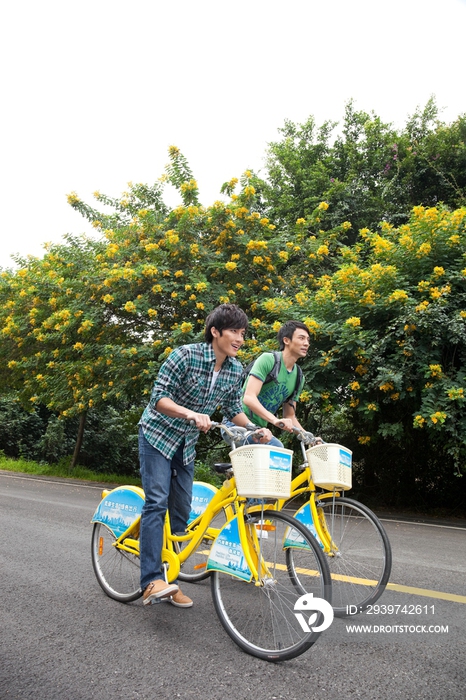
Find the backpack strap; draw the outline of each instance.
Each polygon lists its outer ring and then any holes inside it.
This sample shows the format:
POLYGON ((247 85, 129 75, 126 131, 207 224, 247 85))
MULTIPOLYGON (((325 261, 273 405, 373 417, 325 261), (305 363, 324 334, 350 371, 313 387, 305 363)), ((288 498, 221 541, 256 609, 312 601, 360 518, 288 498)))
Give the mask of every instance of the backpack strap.
MULTIPOLYGON (((267 375, 263 383, 264 384, 274 381, 278 382, 278 377, 280 370, 282 355, 280 351, 272 351, 274 358, 274 365, 267 375)), ((297 374, 295 387, 291 394, 286 398, 284 402, 295 402, 296 400, 302 380, 303 374, 301 369, 297 364, 297 374)), ((251 361, 243 371, 243 385, 246 380, 256 360, 251 361)))

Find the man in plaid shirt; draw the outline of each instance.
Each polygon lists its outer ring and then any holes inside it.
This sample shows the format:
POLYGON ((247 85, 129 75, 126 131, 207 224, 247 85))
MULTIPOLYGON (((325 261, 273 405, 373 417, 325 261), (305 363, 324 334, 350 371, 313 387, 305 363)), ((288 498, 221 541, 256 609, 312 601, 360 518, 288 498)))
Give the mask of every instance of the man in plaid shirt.
MULTIPOLYGON (((207 432, 211 426, 210 416, 220 405, 226 418, 240 427, 250 423, 242 408, 242 366, 235 356, 243 343, 248 321, 244 312, 235 305, 223 304, 212 311, 206 319, 205 342, 181 346, 173 351, 162 365, 154 385, 150 401, 143 413, 139 425, 139 452, 142 483, 145 494, 145 501, 142 512, 140 538, 141 585, 143 592, 143 604, 148 605, 166 597, 176 607, 192 607, 193 601, 183 594, 176 583, 168 584, 163 577, 161 556, 165 515, 168 506, 172 532, 184 532, 190 512, 196 442, 200 431, 207 432)), ((265 428, 259 441, 269 442, 271 435, 265 428)))

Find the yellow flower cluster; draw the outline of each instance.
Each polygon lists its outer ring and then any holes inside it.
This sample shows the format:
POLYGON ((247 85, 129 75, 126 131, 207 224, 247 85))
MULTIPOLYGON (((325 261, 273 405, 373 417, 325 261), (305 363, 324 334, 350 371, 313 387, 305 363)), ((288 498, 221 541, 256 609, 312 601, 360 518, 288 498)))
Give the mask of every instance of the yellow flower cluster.
POLYGON ((176 245, 179 241, 179 236, 175 231, 171 230, 170 230, 166 232, 165 237, 166 242, 171 245, 176 245))
POLYGON ((422 257, 428 255, 431 251, 432 247, 430 243, 426 242, 423 242, 419 247, 417 257, 422 257))
POLYGON ((308 300, 308 295, 304 292, 298 292, 295 296, 295 298, 299 305, 301 305, 301 306, 306 304, 308 300))
POLYGON ((281 313, 286 311, 290 307, 292 302, 289 299, 275 298, 274 299, 270 299, 264 302, 263 306, 265 310, 270 312, 281 313))
POLYGON ((374 291, 372 290, 366 290, 361 298, 359 303, 363 305, 372 306, 370 305, 375 305, 375 300, 376 296, 374 291))
POLYGON ((432 423, 437 424, 438 422, 442 424, 444 423, 447 417, 446 413, 442 411, 438 411, 433 414, 431 414, 430 418, 432 422, 432 423))
POLYGON ((408 294, 403 290, 398 289, 393 291, 391 295, 388 297, 388 301, 391 302, 404 302, 408 300, 408 294))
POLYGON ((415 307, 415 310, 420 313, 424 312, 427 308, 429 304, 430 303, 426 300, 425 300, 419 304, 415 307))
POLYGON ((359 317, 349 317, 345 322, 345 324, 354 328, 358 327, 361 325, 361 321, 359 317))
POLYGON ((86 332, 92 328, 94 324, 91 320, 85 320, 78 329, 78 333, 81 333, 86 332))
POLYGON ((461 388, 453 388, 449 389, 447 393, 449 398, 452 400, 464 399, 464 390, 461 386, 461 388))
POLYGON ((430 364, 429 366, 430 372, 430 376, 434 377, 438 377, 442 376, 443 372, 442 371, 442 367, 438 364, 430 364))
POLYGON ((255 240, 251 239, 246 246, 246 252, 266 250, 268 246, 267 241, 261 240, 255 240))
POLYGON ((374 252, 377 256, 386 252, 391 252, 395 247, 394 243, 386 239, 381 237, 381 236, 377 234, 371 237, 371 245, 373 246, 374 252))
POLYGON ((77 195, 74 191, 67 195, 67 200, 68 204, 72 205, 77 203, 80 201, 78 196, 77 195))
POLYGON ((362 445, 364 445, 369 444, 371 440, 370 436, 359 436, 358 438, 358 442, 362 445))
POLYGON ((197 190, 198 186, 197 181, 194 179, 190 179, 190 180, 181 184, 181 192, 185 193, 186 192, 192 192, 197 190))
POLYGON ((386 382, 379 386, 379 388, 380 390, 386 392, 390 391, 394 389, 394 386, 392 382, 386 382))

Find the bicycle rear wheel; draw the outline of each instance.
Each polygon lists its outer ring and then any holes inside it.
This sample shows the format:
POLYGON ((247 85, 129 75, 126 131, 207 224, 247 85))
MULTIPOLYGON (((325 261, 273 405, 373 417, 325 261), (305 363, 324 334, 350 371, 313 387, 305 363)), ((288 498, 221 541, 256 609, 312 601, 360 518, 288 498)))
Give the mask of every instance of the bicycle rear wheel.
POLYGON ((324 617, 317 606, 306 609, 317 613, 310 616, 307 630, 303 628, 296 614, 302 608, 294 606, 305 593, 320 598, 331 614, 331 580, 327 562, 318 545, 308 530, 293 518, 281 512, 265 511, 261 514, 245 516, 247 538, 261 563, 262 572, 259 583, 253 579, 250 583, 225 573, 213 572, 211 583, 214 606, 221 623, 229 635, 238 646, 251 655, 270 661, 283 661, 300 655, 314 644, 321 632, 313 632, 312 627, 320 626, 324 617), (289 542, 295 542, 296 546, 290 547, 289 542))
POLYGON ((92 564, 98 583, 108 596, 120 602, 130 602, 135 600, 143 594, 140 588, 140 565, 138 557, 113 546, 116 540, 115 536, 104 524, 96 522, 93 527, 91 544, 92 564))
POLYGON ((317 500, 317 510, 335 546, 335 550, 327 556, 332 578, 332 598, 335 617, 344 617, 360 613, 380 598, 385 589, 391 571, 392 559, 390 542, 381 523, 372 511, 357 501, 344 497, 317 500))

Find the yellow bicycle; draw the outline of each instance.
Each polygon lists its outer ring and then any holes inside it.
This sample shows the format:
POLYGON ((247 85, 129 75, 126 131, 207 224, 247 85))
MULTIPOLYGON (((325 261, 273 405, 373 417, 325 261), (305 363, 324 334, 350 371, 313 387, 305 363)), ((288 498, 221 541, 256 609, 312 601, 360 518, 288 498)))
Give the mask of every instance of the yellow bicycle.
MULTIPOLYGON (((383 525, 371 510, 357 501, 341 495, 341 491, 348 490, 351 482, 347 475, 351 475, 351 452, 338 445, 317 445, 312 434, 295 429, 302 450, 303 462, 300 466, 300 473, 292 480, 290 497, 277 500, 273 505, 265 504, 267 509, 272 508, 290 513, 311 531, 326 556, 332 576, 332 603, 335 616, 342 617, 358 614, 378 600, 383 593, 388 582, 392 564, 391 546, 383 525), (315 481, 311 466, 314 461, 315 481)), ((201 545, 184 564, 179 578, 188 581, 198 581, 210 575, 205 565, 209 549, 218 531, 213 526, 206 534, 201 545)), ((249 501, 247 506, 248 512, 256 511, 261 507, 249 501)), ((216 465, 218 470, 228 472, 232 468, 230 464, 216 465)), ((194 493, 200 488, 215 490, 213 486, 195 484, 194 493)), ((234 510, 229 506, 224 512, 224 518, 231 518, 234 510)))
MULTIPOLYGON (((202 545, 207 536, 209 543, 209 554, 203 571, 211 576, 211 589, 215 610, 225 630, 237 645, 249 654, 270 661, 280 661, 296 657, 312 646, 325 626, 325 606, 331 609, 331 579, 327 561, 314 537, 304 525, 284 512, 267 510, 265 506, 250 514, 245 510, 246 498, 238 494, 235 479, 227 479, 202 509, 184 535, 171 533, 169 514, 167 513, 162 557, 167 582, 173 582, 179 577, 182 566, 202 545), (226 510, 229 515, 222 527, 211 527, 217 517, 226 510), (302 609, 310 614, 308 623, 303 617, 302 609)), ((98 582, 107 595, 118 601, 128 603, 143 595, 139 584, 139 539, 140 519, 144 496, 142 489, 130 485, 104 492, 92 519, 92 563, 98 582)))

